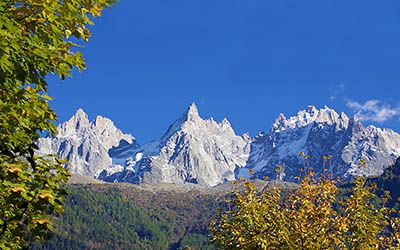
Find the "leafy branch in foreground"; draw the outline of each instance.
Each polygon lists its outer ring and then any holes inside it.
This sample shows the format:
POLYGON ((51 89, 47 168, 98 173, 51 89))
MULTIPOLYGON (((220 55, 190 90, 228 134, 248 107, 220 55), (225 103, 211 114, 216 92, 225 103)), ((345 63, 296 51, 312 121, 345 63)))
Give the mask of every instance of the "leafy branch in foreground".
POLYGON ((49 107, 48 102, 51 98, 47 94, 47 86, 46 75, 51 74, 58 74, 62 79, 71 75, 71 71, 75 67, 79 70, 84 70, 85 66, 82 54, 77 50, 79 41, 87 41, 91 35, 87 25, 93 24, 91 18, 100 15, 103 8, 111 4, 113 0, 71 0, 63 1, 23 0, 19 1, 11 0, 2 0, 0 4, 0 249, 18 249, 28 247, 32 241, 45 238, 53 229, 53 216, 62 211, 62 203, 64 192, 62 187, 68 178, 68 174, 64 167, 65 162, 50 156, 40 157, 35 155, 37 141, 42 133, 47 131, 54 135, 55 129, 53 123, 56 118, 54 111, 49 107))
POLYGON ((386 192, 381 198, 381 204, 376 205, 377 196, 374 192, 375 188, 374 184, 367 184, 365 177, 357 177, 353 186, 351 194, 339 202, 337 194, 338 190, 338 181, 329 179, 324 175, 320 177, 315 177, 312 171, 301 180, 296 190, 283 199, 280 185, 275 182, 258 192, 253 182, 242 180, 237 183, 233 193, 234 199, 226 201, 232 203, 231 209, 224 212, 220 212, 216 220, 211 222, 210 226, 211 234, 211 240, 218 249, 398 249, 400 245, 400 226, 399 211, 385 207, 388 196, 386 192))

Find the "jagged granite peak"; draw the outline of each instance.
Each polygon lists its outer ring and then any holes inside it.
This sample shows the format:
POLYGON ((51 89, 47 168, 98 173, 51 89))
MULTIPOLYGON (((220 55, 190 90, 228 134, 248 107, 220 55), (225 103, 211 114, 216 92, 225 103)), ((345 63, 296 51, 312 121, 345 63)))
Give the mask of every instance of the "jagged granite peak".
POLYGON ((135 139, 132 135, 128 134, 124 134, 121 130, 116 127, 112 120, 109 119, 101 116, 97 116, 93 122, 91 124, 91 130, 95 132, 94 133, 98 135, 98 138, 103 146, 108 150, 113 147, 117 147, 119 144, 122 139, 130 144, 132 144, 135 139))
POLYGON ((122 131, 115 127, 114 123, 110 119, 99 116, 92 122, 90 122, 88 116, 82 109, 78 109, 74 115, 67 121, 60 124, 57 128, 57 135, 53 137, 40 138, 38 145, 40 154, 56 154, 63 158, 66 158, 70 163, 70 173, 85 175, 92 177, 97 177, 99 173, 105 169, 112 171, 119 170, 118 166, 113 165, 108 152, 111 148, 119 145, 123 141, 129 144, 134 144, 134 136, 122 133, 122 131))
POLYGON ((186 114, 188 120, 190 120, 192 118, 200 118, 198 108, 196 104, 194 103, 196 102, 192 102, 188 108, 186 114))
POLYGON ((196 103, 192 103, 180 117, 172 123, 160 140, 150 142, 141 146, 137 144, 134 137, 119 130, 111 120, 99 115, 91 122, 86 114, 81 108, 67 121, 57 127, 58 134, 53 138, 47 137, 39 140, 40 154, 57 154, 68 159, 71 163, 71 173, 85 175, 107 181, 114 182, 149 183, 159 182, 180 183, 195 183, 206 186, 213 186, 235 179, 239 176, 248 175, 248 168, 252 168, 255 173, 254 178, 276 177, 274 170, 277 164, 284 166, 284 173, 278 177, 290 181, 301 174, 301 170, 306 165, 314 168, 317 173, 322 172, 324 166, 335 176, 348 177, 355 175, 377 176, 381 174, 386 167, 392 165, 395 159, 400 156, 400 135, 389 129, 383 129, 372 126, 365 127, 360 121, 325 106, 320 109, 310 106, 287 118, 283 113, 279 114, 268 133, 262 132, 252 139, 248 134, 236 135, 228 119, 218 122, 213 119, 201 119, 196 103), (357 166, 361 159, 368 161, 365 167, 361 169, 357 166), (311 157, 307 162, 298 153, 303 152, 311 157), (323 162, 323 156, 332 155, 329 161, 323 162))
POLYGON ((294 116, 288 118, 287 119, 283 113, 279 114, 275 122, 272 127, 271 132, 278 132, 290 129, 305 127, 311 123, 318 123, 331 125, 335 124, 338 128, 347 128, 348 126, 349 119, 346 114, 342 113, 340 115, 334 110, 326 106, 325 105, 322 109, 318 109, 314 106, 309 105, 307 109, 301 110, 294 116))
POLYGON ((220 122, 220 126, 223 128, 232 128, 231 124, 227 118, 222 118, 224 119, 220 122))
POLYGON ((365 127, 362 125, 360 121, 356 121, 352 131, 353 136, 345 147, 342 154, 343 160, 350 165, 347 174, 354 175, 377 176, 381 175, 386 168, 394 163, 396 159, 400 156, 400 135, 393 130, 384 128, 385 129, 378 128, 372 125, 365 127), (365 159, 367 163, 364 168, 360 168, 356 165, 361 159, 365 159))
POLYGON ((78 133, 89 128, 90 127, 90 123, 87 114, 82 110, 84 109, 79 108, 73 116, 67 121, 63 123, 58 126, 58 133, 63 135, 64 136, 69 136, 73 134, 78 133))
MULTIPOLYGON (((192 103, 183 115, 170 126, 159 142, 154 142, 149 145, 145 145, 141 148, 130 151, 131 155, 126 161, 125 171, 109 175, 105 171, 103 174, 103 179, 109 181, 125 181, 137 183, 167 182, 172 183, 184 183, 186 182, 195 183, 206 186, 214 186, 229 180, 235 180, 235 171, 239 168, 245 166, 249 155, 250 145, 250 140, 248 136, 237 136, 227 119, 224 120, 219 123, 210 118, 205 120, 201 118, 196 105, 192 103)), ((121 162, 120 157, 116 155, 115 162, 121 162)))
POLYGON ((317 173, 321 173, 325 167, 336 176, 348 177, 355 175, 377 176, 383 172, 384 168, 391 165, 400 154, 400 135, 390 129, 380 129, 373 126, 364 127, 360 121, 349 117, 344 113, 339 114, 334 110, 326 106, 319 110, 314 106, 310 106, 306 109, 299 111, 296 115, 286 118, 282 113, 278 116, 269 133, 260 133, 253 141, 248 167, 255 170, 256 176, 260 178, 264 176, 276 177, 274 170, 276 165, 284 165, 285 170, 284 174, 286 180, 292 180, 297 176, 301 176, 301 170, 306 165, 314 168, 317 173), (358 164, 362 158, 368 162, 364 168, 359 169, 358 164), (303 152, 312 158, 305 161, 298 153, 303 152), (323 162, 323 157, 329 155, 333 157, 327 162, 323 162))
POLYGON ((197 105, 193 102, 192 102, 187 109, 176 122, 182 124, 186 122, 196 122, 202 119, 200 117, 197 105))
POLYGON ((196 123, 198 121, 202 120, 199 114, 197 106, 193 101, 182 115, 181 115, 179 119, 178 119, 170 125, 166 132, 162 137, 160 141, 163 142, 167 139, 174 133, 179 130, 183 128, 182 127, 185 123, 190 122, 196 123))

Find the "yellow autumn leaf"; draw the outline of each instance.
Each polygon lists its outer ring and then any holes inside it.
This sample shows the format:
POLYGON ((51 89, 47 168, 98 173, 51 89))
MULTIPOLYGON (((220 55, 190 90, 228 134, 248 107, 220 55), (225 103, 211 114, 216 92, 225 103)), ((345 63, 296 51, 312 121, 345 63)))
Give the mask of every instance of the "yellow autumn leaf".
POLYGON ((12 191, 10 192, 17 193, 21 193, 25 191, 25 188, 20 186, 15 186, 17 187, 14 187, 10 189, 12 191))
POLYGON ((46 225, 50 223, 48 219, 44 218, 40 218, 42 219, 37 219, 33 221, 37 223, 37 224, 46 225))
POLYGON ((8 169, 8 173, 9 172, 13 174, 18 175, 23 171, 17 166, 12 166, 12 167, 8 169))
POLYGON ((65 29, 65 37, 68 39, 72 33, 71 31, 67 29, 66 31, 65 29))
POLYGON ((40 193, 39 196, 40 199, 49 200, 53 198, 53 195, 48 192, 42 192, 44 193, 40 193))

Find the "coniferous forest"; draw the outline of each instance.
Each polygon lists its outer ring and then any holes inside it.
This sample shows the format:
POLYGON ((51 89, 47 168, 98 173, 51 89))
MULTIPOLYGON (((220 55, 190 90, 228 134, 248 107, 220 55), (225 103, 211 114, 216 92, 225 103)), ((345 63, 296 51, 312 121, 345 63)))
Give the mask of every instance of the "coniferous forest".
POLYGON ((220 198, 216 194, 206 193, 196 194, 196 191, 180 193, 166 191, 154 193, 142 190, 132 185, 120 185, 116 186, 96 184, 88 185, 72 185, 67 188, 68 197, 63 217, 59 218, 57 233, 42 245, 35 245, 34 249, 183 249, 189 247, 196 249, 215 249, 208 242, 208 223, 220 202, 220 198))
MULTIPOLYGON (((127 184, 115 184, 94 183, 90 184, 69 184, 67 188, 67 199, 63 216, 57 219, 57 233, 52 236, 45 243, 34 245, 33 249, 186 249, 216 249, 210 242, 209 220, 215 219, 218 208, 228 209, 226 200, 232 198, 229 191, 233 186, 227 185, 219 188, 205 189, 192 186, 175 186, 167 184, 152 186, 142 186, 127 184)), ((394 166, 388 168, 380 178, 372 178, 368 182, 377 184, 376 192, 380 194, 385 190, 391 191, 392 198, 389 202, 391 207, 399 207, 398 195, 399 175, 398 171, 400 163, 400 158, 394 166)), ((348 182, 339 187, 338 200, 342 200, 349 195, 352 184, 348 182)), ((285 196, 295 189, 290 185, 283 188, 286 192, 285 196)), ((259 187, 266 183, 258 183, 259 187)), ((380 203, 377 199, 376 204, 380 203)))

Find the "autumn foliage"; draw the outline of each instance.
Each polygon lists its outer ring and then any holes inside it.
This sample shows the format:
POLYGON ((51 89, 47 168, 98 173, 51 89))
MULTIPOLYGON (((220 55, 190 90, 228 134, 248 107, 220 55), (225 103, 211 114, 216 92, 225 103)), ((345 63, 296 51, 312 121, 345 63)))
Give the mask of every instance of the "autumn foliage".
POLYGON ((230 208, 226 211, 220 212, 216 220, 211 222, 210 228, 212 241, 218 249, 399 249, 400 235, 400 227, 399 211, 384 206, 389 196, 386 192, 381 198, 374 193, 375 188, 373 184, 368 184, 365 177, 356 177, 350 193, 343 198, 338 197, 339 180, 330 180, 326 175, 316 177, 312 171, 301 180, 296 190, 284 196, 280 183, 275 181, 271 183, 261 191, 257 190, 256 185, 252 181, 241 180, 235 184, 232 201, 227 201, 230 208))

